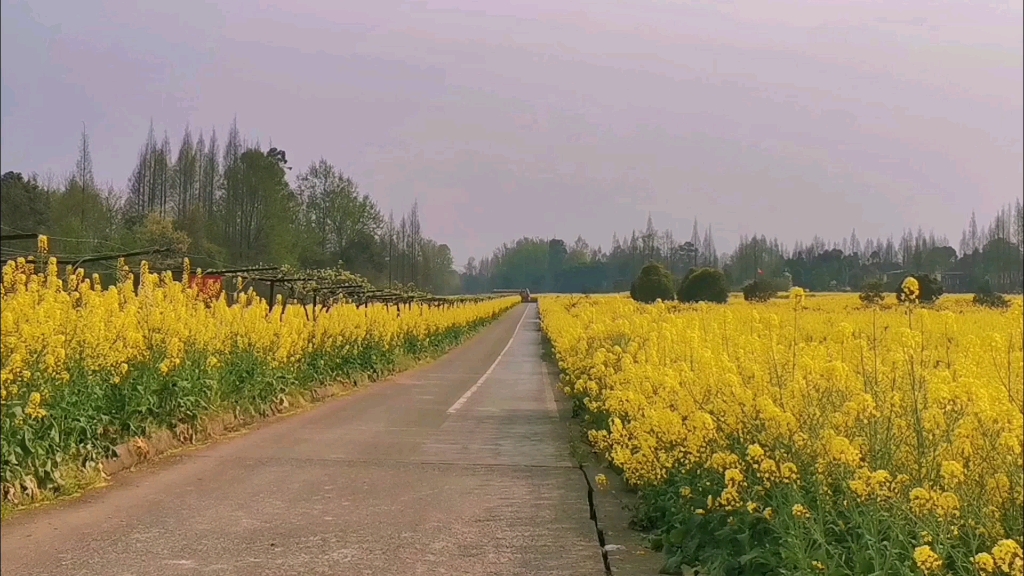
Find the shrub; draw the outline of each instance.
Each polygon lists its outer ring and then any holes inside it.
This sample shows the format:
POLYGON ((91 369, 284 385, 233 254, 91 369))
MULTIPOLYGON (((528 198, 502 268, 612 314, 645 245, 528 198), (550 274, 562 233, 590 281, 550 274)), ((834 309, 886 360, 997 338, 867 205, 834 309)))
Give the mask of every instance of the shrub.
MULTIPOLYGON (((916 274, 909 276, 916 280, 920 291, 916 301, 927 304, 934 303, 943 293, 943 288, 940 281, 931 275, 925 274, 916 274)), ((905 302, 905 296, 901 288, 897 288, 895 292, 898 302, 905 302)))
POLYGON ((767 302, 776 296, 777 291, 772 281, 768 280, 754 280, 745 285, 742 289, 743 296, 746 301, 753 302, 767 302))
POLYGON ((862 303, 866 305, 876 305, 881 303, 885 298, 883 282, 876 280, 865 282, 862 286, 862 290, 859 297, 862 303))
POLYGON ((652 303, 658 300, 668 301, 673 298, 673 280, 670 272, 660 265, 655 263, 650 263, 642 268, 637 278, 630 285, 630 295, 635 301, 646 303, 652 303))
POLYGON ((784 270, 782 276, 771 280, 772 284, 777 292, 788 292, 793 287, 792 276, 790 272, 784 270))
POLYGON ((680 287, 686 283, 690 278, 698 269, 694 267, 690 267, 684 275, 681 280, 680 287))
POLYGON ((692 272, 681 286, 677 295, 679 301, 690 303, 704 301, 718 303, 727 303, 729 291, 726 277, 719 269, 703 268, 692 272))
POLYGON ((986 278, 977 287, 973 300, 974 304, 977 305, 992 308, 1005 308, 1009 306, 1009 302, 1002 294, 995 292, 991 285, 990 279, 986 278))

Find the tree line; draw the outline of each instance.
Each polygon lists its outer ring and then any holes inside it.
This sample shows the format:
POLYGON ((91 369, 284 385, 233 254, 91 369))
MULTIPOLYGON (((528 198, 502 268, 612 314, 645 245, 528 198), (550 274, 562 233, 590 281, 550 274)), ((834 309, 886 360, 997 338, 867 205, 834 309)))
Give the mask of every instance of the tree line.
MULTIPOLYGON (((677 280, 694 268, 721 269, 731 289, 737 290, 752 280, 763 280, 784 289, 794 285, 816 291, 858 290, 869 281, 892 282, 906 274, 940 275, 947 292, 970 292, 985 279, 999 292, 1021 292, 1024 221, 1020 198, 1000 210, 989 224, 980 226, 972 213, 956 249, 947 238, 908 229, 899 237, 860 239, 854 230, 847 238, 829 241, 819 237, 790 246, 764 235, 743 236, 732 252, 718 252, 710 225, 701 229, 695 220, 689 239, 677 239, 671 230, 658 230, 650 217, 644 230, 613 236, 609 251, 578 237, 571 244, 560 238, 523 238, 497 247, 489 257, 468 259, 461 274, 456 271, 449 247, 424 236, 417 204, 400 216, 385 213, 349 176, 322 157, 289 179, 290 167, 285 150, 244 140, 234 120, 222 145, 215 130, 194 134, 187 126, 175 150, 167 133, 159 140, 152 125, 139 150, 136 164, 123 187, 99 186, 94 177, 88 134, 83 130, 75 167, 62 177, 4 173, 0 193, 0 224, 4 232, 41 232, 56 239, 56 252, 69 256, 170 246, 176 258, 188 254, 194 266, 210 269, 262 264, 287 265, 310 269, 339 268, 362 275, 377 285, 410 284, 435 294, 482 293, 498 289, 529 289, 535 292, 626 292, 645 264, 658 262, 677 280)), ((4 244, 3 259, 32 252, 31 244, 4 244)))
MULTIPOLYGON (((307 269, 340 268, 363 276, 378 285, 409 284, 436 294, 458 293, 461 287, 449 247, 423 235, 417 203, 405 214, 385 214, 374 200, 359 190, 357 183, 324 158, 313 162, 290 182, 287 152, 272 145, 264 150, 260 143, 245 141, 234 120, 222 145, 215 130, 195 135, 187 126, 175 150, 166 132, 159 141, 152 125, 138 153, 136 164, 124 187, 98 186, 94 177, 88 133, 82 132, 76 164, 67 175, 42 177, 10 171, 3 174, 0 195, 0 223, 4 232, 41 232, 56 239, 56 252, 68 256, 156 247, 172 247, 174 257, 189 256, 193 265, 210 269, 266 264, 289 265, 307 269)), ((31 244, 4 246, 4 259, 31 252, 31 244)))
POLYGON ((649 216, 646 228, 623 239, 614 234, 610 251, 592 247, 581 236, 571 245, 560 239, 524 238, 498 247, 490 256, 481 259, 469 258, 462 275, 462 287, 468 294, 523 286, 534 292, 556 292, 593 293, 627 291, 646 263, 658 263, 679 280, 691 269, 709 268, 721 270, 730 288, 736 291, 753 280, 761 280, 781 290, 796 286, 815 291, 859 291, 866 283, 877 281, 894 285, 910 274, 927 274, 939 279, 947 292, 974 292, 984 281, 1000 292, 1021 293, 1024 286, 1024 214, 1020 198, 1002 208, 987 226, 979 226, 972 212, 957 249, 943 236, 908 229, 899 237, 860 239, 855 230, 847 238, 829 241, 817 236, 789 247, 777 239, 759 235, 743 236, 733 251, 718 254, 710 226, 701 235, 696 220, 689 241, 677 242, 670 230, 658 231, 649 216))
POLYGON ((610 251, 605 251, 601 246, 593 247, 580 236, 570 245, 561 239, 525 238, 499 246, 491 255, 479 259, 470 257, 462 270, 462 289, 468 293, 479 293, 495 289, 526 288, 535 292, 553 292, 590 293, 627 291, 631 283, 645 264, 652 262, 661 264, 677 277, 692 267, 718 267, 720 262, 710 227, 702 234, 696 221, 689 241, 678 242, 670 230, 658 231, 649 217, 646 229, 640 232, 634 231, 622 240, 614 233, 610 251))

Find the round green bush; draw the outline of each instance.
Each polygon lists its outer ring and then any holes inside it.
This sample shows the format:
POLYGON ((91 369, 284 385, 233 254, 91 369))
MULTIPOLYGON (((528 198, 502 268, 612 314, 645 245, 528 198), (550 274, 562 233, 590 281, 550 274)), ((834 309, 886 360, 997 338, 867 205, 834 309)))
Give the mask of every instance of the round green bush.
POLYGON ((700 302, 727 303, 729 294, 728 285, 725 275, 720 270, 709 268, 704 268, 692 272, 680 288, 677 295, 678 301, 687 303, 700 302))
POLYGON ((975 305, 992 308, 1005 308, 1009 307, 1010 303, 1002 294, 995 292, 991 285, 991 281, 987 278, 984 278, 977 288, 973 300, 975 305))
POLYGON ((768 280, 753 280, 745 285, 742 289, 744 299, 749 302, 767 302, 776 296, 777 292, 772 282, 768 280))
POLYGON ((862 303, 868 306, 880 304, 884 300, 885 296, 884 292, 885 288, 884 283, 878 280, 874 280, 863 283, 861 293, 859 297, 862 303))
POLYGON ((670 272, 657 263, 651 263, 642 268, 637 278, 630 285, 630 295, 635 301, 646 303, 652 303, 658 300, 667 301, 673 299, 673 280, 670 272))

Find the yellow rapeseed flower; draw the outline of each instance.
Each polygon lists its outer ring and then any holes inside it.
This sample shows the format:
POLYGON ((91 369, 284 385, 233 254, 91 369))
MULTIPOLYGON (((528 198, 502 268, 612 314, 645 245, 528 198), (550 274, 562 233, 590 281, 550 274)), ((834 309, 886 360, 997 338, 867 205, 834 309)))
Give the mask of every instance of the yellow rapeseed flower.
POLYGON ((727 487, 722 492, 718 501, 719 505, 728 510, 734 510, 740 508, 743 504, 743 497, 737 488, 733 487, 727 487))
POLYGON ((980 574, 990 574, 994 573, 996 568, 994 559, 991 555, 985 552, 983 552, 975 555, 972 560, 975 568, 980 574))
POLYGON ((791 462, 785 462, 782 466, 780 472, 783 482, 792 483, 799 481, 799 471, 796 465, 791 462))
POLYGON ((811 515, 810 511, 806 507, 801 504, 797 504, 792 507, 792 513, 794 518, 801 519, 810 519, 811 515))
POLYGON ((790 292, 790 299, 792 300, 794 307, 799 308, 804 305, 805 297, 805 292, 803 288, 799 287, 793 287, 790 292))
POLYGON ((765 454, 764 450, 757 444, 753 444, 748 446, 746 451, 748 459, 754 462, 760 462, 761 459, 764 458, 765 454))
POLYGON ((724 478, 727 486, 732 487, 738 487, 743 485, 745 481, 745 478, 742 472, 738 469, 734 468, 730 468, 724 472, 724 478))
POLYGON ((28 402, 25 411, 25 415, 30 418, 37 420, 47 416, 47 411, 41 408, 42 396, 37 390, 30 393, 28 402))
POLYGON ((920 294, 920 286, 917 280, 913 276, 907 276, 904 280, 901 285, 902 292, 908 301, 913 302, 917 301, 920 294))
POLYGON ((941 557, 935 553, 929 545, 923 545, 915 548, 913 555, 915 562, 920 570, 925 574, 931 574, 940 572, 943 569, 944 563, 941 557))
POLYGON ((953 489, 965 480, 965 472, 962 465, 956 461, 944 461, 941 465, 941 474, 944 486, 948 489, 953 489))
POLYGON ((1016 576, 1021 574, 1024 569, 1024 554, 1020 544, 1013 540, 1009 539, 1002 539, 992 548, 992 554, 995 564, 1002 572, 1016 576))

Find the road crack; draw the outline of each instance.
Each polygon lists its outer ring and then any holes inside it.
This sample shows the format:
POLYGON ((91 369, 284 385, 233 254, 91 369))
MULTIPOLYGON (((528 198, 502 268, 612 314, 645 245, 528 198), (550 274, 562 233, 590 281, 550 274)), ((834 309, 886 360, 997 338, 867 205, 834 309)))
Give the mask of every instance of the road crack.
POLYGON ((587 495, 590 517, 594 524, 597 537, 600 548, 606 575, 612 576, 612 569, 606 547, 606 542, 604 532, 599 523, 594 496, 594 488, 584 466, 580 463, 579 468, 585 480, 587 487, 587 495))

